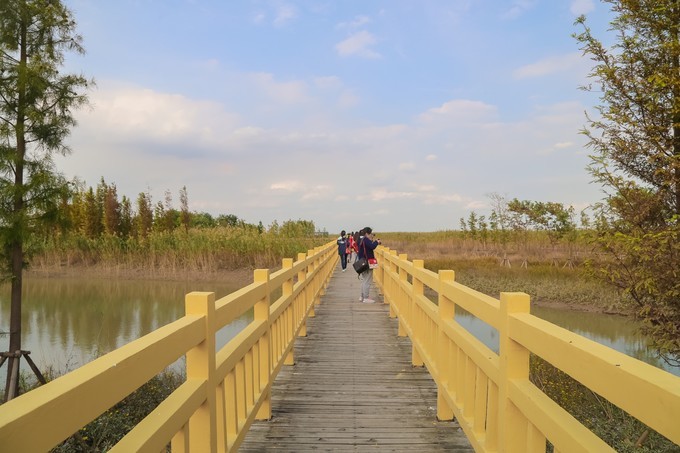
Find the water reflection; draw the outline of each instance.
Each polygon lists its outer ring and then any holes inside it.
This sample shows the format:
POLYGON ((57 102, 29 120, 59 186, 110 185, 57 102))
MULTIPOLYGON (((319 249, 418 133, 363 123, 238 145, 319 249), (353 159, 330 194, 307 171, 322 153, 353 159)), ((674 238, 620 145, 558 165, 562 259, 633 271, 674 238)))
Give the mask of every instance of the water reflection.
MULTIPOLYGON (((612 315, 561 310, 542 307, 531 307, 532 314, 561 327, 642 361, 666 370, 680 377, 680 367, 672 367, 656 356, 650 349, 645 338, 638 333, 636 323, 629 318, 612 315)), ((498 332, 492 327, 459 307, 456 307, 456 320, 466 329, 493 351, 498 352, 499 345, 498 332)))
MULTIPOLYGON (((60 372, 69 371, 146 334, 183 316, 185 294, 192 291, 213 291, 218 299, 239 288, 243 284, 232 282, 200 282, 134 281, 98 279, 26 279, 22 307, 22 348, 31 351, 31 356, 41 369, 51 366, 60 372)), ((10 290, 8 285, 1 285, 0 290, 0 331, 5 332, 9 331, 10 290)), ((247 316, 217 334, 218 347, 224 344, 248 323, 247 316)), ((0 339, 0 349, 6 350, 9 339, 3 335, 0 339)), ((0 382, 4 382, 6 365, 0 368, 0 382)))

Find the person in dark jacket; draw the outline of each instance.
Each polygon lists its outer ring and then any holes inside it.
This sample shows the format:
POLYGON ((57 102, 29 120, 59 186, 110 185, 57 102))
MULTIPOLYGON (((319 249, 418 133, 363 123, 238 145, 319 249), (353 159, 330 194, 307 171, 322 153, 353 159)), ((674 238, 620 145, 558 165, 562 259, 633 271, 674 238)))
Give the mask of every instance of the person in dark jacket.
POLYGON ((337 238, 338 252, 340 256, 341 262, 342 272, 345 272, 347 265, 347 249, 348 241, 346 235, 346 231, 342 229, 340 237, 337 238))
MULTIPOLYGON (((371 227, 365 227, 363 230, 363 235, 358 244, 358 259, 364 258, 369 259, 375 259, 374 251, 380 244, 380 239, 376 240, 371 227)), ((359 275, 359 277, 362 281, 361 288, 361 294, 360 301, 364 303, 373 303, 376 301, 370 298, 369 292, 373 276, 373 269, 370 268, 359 275)))

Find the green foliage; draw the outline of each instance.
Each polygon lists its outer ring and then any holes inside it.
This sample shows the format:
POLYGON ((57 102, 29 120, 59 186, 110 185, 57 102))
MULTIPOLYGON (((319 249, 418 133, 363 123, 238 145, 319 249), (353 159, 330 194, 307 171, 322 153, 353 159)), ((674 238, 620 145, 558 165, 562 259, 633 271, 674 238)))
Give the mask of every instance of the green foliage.
MULTIPOLYGON (((0 254, 1 265, 7 273, 1 276, 11 278, 10 333, 8 351, 21 350, 21 325, 22 277, 27 255, 32 250, 25 245, 35 234, 57 224, 59 219, 58 210, 68 189, 66 181, 56 170, 53 159, 53 153, 66 154, 69 150, 64 142, 75 122, 72 111, 85 103, 87 99, 82 92, 90 84, 84 77, 62 72, 65 53, 83 53, 70 11, 59 0, 17 0, 0 2, 0 254)), ((20 370, 14 366, 16 358, 9 358, 8 369, 20 370)), ((10 390, 10 378, 6 390, 10 390)))
POLYGON ((596 83, 601 103, 596 109, 598 114, 596 118, 588 117, 588 126, 583 131, 593 152, 590 173, 607 191, 607 199, 598 206, 596 232, 592 239, 609 258, 593 264, 593 273, 627 292, 655 345, 670 360, 678 360, 680 353, 680 291, 677 281, 677 271, 680 267, 680 246, 678 242, 680 207, 680 28, 680 6, 676 0, 618 1, 606 0, 615 15, 610 27, 616 34, 617 40, 610 50, 592 35, 583 16, 577 22, 584 30, 575 36, 585 53, 597 63, 590 74, 596 83))

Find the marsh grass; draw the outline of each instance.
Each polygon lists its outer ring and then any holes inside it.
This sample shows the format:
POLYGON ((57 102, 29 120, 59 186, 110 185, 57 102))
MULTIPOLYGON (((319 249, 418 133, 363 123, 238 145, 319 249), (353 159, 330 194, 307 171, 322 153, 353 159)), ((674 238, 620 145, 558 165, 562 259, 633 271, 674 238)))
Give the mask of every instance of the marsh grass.
POLYGON ((144 276, 153 277, 186 273, 216 272, 223 270, 266 268, 279 266, 282 258, 295 257, 327 242, 328 237, 289 237, 278 233, 260 232, 252 229, 232 227, 195 228, 188 231, 178 230, 171 232, 153 232, 144 240, 133 238, 122 239, 116 236, 106 235, 93 240, 77 234, 59 235, 45 238, 31 245, 32 257, 31 268, 43 270, 54 270, 76 268, 96 268, 134 271, 144 276))
POLYGON ((522 245, 508 244, 505 248, 481 247, 479 241, 471 241, 462 237, 460 232, 452 231, 430 233, 384 233, 381 238, 383 245, 400 253, 405 253, 408 259, 423 259, 426 268, 434 272, 444 269, 455 270, 457 281, 485 294, 498 298, 501 292, 524 292, 530 295, 532 304, 537 305, 608 313, 627 314, 628 310, 623 295, 613 287, 605 285, 591 276, 584 262, 597 258, 595 254, 590 252, 585 244, 564 244, 558 247, 552 247, 547 239, 536 233, 522 245), (504 257, 509 261, 510 267, 503 264, 504 257))

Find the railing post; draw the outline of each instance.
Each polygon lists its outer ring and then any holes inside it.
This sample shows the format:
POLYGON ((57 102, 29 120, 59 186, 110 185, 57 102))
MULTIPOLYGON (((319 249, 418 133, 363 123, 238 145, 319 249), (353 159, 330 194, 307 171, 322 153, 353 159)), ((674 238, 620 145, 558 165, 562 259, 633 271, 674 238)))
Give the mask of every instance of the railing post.
POLYGON ((439 270, 439 277, 438 300, 438 312, 439 316, 438 325, 438 343, 436 365, 439 375, 437 399, 437 418, 440 420, 453 420, 453 412, 443 395, 450 388, 449 384, 453 377, 452 365, 449 354, 449 342, 444 332, 444 324, 454 318, 455 314, 455 303, 443 295, 444 285, 455 282, 455 272, 452 270, 439 270))
POLYGON ((187 380, 197 379, 207 382, 206 400, 189 420, 189 444, 191 452, 217 451, 216 414, 216 363, 215 340, 215 294, 211 292, 191 292, 185 296, 185 311, 187 315, 205 315, 205 338, 201 343, 187 352, 186 359, 187 380))
POLYGON ((501 314, 499 334, 500 375, 499 390, 499 446, 501 450, 509 453, 524 452, 526 448, 525 442, 527 429, 527 424, 524 418, 514 404, 509 400, 509 386, 511 380, 528 379, 529 375, 529 351, 518 343, 511 339, 509 329, 509 317, 515 313, 530 313, 530 296, 524 293, 511 293, 501 292, 500 297, 500 306, 501 314))
POLYGON ((316 267, 315 264, 315 250, 313 249, 308 251, 307 255, 309 260, 307 267, 307 283, 305 288, 307 303, 310 308, 308 317, 315 317, 315 304, 316 306, 315 297, 315 292, 313 276, 309 277, 313 274, 316 267), (308 281, 311 277, 312 281, 308 281))
MULTIPOLYGON (((374 279, 376 283, 376 287, 378 291, 384 295, 385 291, 384 290, 384 270, 385 262, 382 260, 381 251, 382 246, 379 246, 376 250, 376 258, 378 258, 379 266, 376 270, 378 271, 374 273, 374 279)), ((383 303, 388 303, 384 297, 383 298, 383 303)))
POLYGON ((254 305, 254 321, 262 320, 266 322, 268 327, 267 332, 259 341, 259 389, 267 389, 261 405, 256 415, 256 420, 268 420, 272 418, 271 397, 271 388, 269 386, 272 368, 271 346, 270 301, 269 276, 269 269, 256 269, 254 272, 254 283, 264 283, 266 289, 266 293, 264 297, 254 305))
MULTIPOLYGON (((307 291, 305 282, 307 274, 307 270, 305 265, 297 274, 298 285, 302 285, 302 290, 298 294, 299 301, 297 302, 299 309, 298 313, 302 319, 297 322, 301 322, 300 329, 298 335, 302 337, 307 336, 306 325, 307 321, 306 317, 307 309, 307 291)), ((298 253, 298 261, 305 261, 307 257, 306 253, 298 253)))
MULTIPOLYGON (((286 320, 286 328, 288 331, 285 335, 286 338, 290 338, 293 343, 294 341, 296 326, 296 309, 294 301, 292 301, 289 310, 290 314, 286 320)), ((292 277, 283 282, 282 288, 282 295, 285 297, 290 297, 293 293, 293 279, 292 277)), ((294 365, 294 348, 292 347, 284 360, 284 365, 294 365)), ((286 269, 289 270, 293 268, 293 258, 284 258, 282 264, 282 269, 286 269)))
MULTIPOLYGON (((414 276, 412 278, 412 294, 407 295, 408 303, 408 310, 407 308, 408 317, 412 331, 413 338, 411 338, 412 346, 412 366, 422 367, 424 364, 423 360, 416 347, 416 342, 423 342, 425 338, 424 325, 419 315, 419 311, 416 309, 417 305, 415 301, 424 294, 424 287, 423 282, 414 276)), ((413 269, 424 269, 424 260, 413 260, 413 269)), ((405 269, 401 269, 399 274, 401 282, 406 282, 407 278, 407 273, 405 269)), ((400 261, 406 261, 406 255, 399 255, 400 261)))

